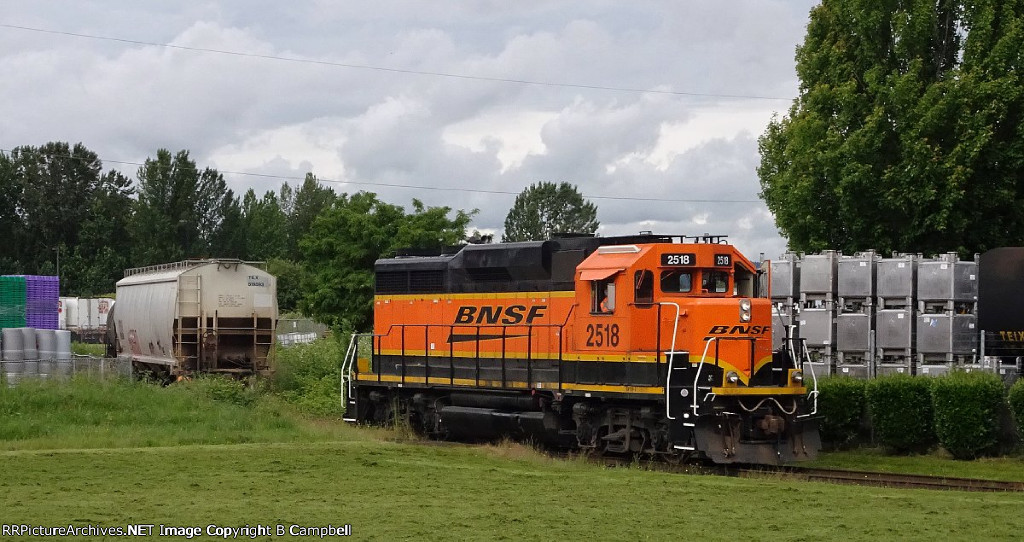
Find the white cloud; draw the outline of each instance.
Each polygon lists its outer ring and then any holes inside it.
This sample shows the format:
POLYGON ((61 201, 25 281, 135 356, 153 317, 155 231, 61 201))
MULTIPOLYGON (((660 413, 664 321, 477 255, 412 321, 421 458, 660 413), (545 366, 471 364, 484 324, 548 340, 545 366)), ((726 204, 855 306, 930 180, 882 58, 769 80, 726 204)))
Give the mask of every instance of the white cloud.
MULTIPOLYGON (((670 92, 788 97, 796 94, 792 51, 802 38, 808 10, 817 0, 758 0, 627 3, 603 0, 580 4, 549 2, 450 2, 441 10, 435 4, 402 0, 375 3, 212 0, 193 5, 163 0, 129 3, 98 0, 85 4, 11 0, 4 13, 11 24, 199 48, 308 60, 295 62, 0 29, 0 70, 9 75, 0 89, 0 149, 59 140, 83 143, 107 160, 140 161, 160 148, 188 149, 199 163, 231 171, 300 177, 306 172, 351 183, 337 190, 372 190, 393 203, 406 205, 414 196, 429 204, 481 210, 473 226, 498 233, 516 192, 537 181, 569 181, 587 195, 651 198, 655 201, 596 199, 603 232, 632 233, 643 230, 693 234, 693 217, 705 217, 699 227, 771 253, 784 246, 764 205, 758 201, 756 140, 773 110, 785 111, 788 101, 745 100, 606 90, 597 87, 652 89, 670 92), (383 184, 426 186, 436 190, 390 187, 383 184), (466 79, 461 74, 521 82, 466 79), (469 192, 468 188, 514 194, 469 192), (331 63, 383 68, 343 67, 331 63)), ((227 176, 235 191, 272 189, 279 180, 248 176, 227 176)))
POLYGON ((493 152, 501 163, 500 173, 505 173, 520 166, 528 155, 544 155, 547 150, 540 134, 545 123, 555 118, 557 114, 540 111, 517 112, 513 110, 501 109, 493 111, 489 111, 470 119, 445 127, 442 137, 446 143, 462 146, 474 152, 493 152))

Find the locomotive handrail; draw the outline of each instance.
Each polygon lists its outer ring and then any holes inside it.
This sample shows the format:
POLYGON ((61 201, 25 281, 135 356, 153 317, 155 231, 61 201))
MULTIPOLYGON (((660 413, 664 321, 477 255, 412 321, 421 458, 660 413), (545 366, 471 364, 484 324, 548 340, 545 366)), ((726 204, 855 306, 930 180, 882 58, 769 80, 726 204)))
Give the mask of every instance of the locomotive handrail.
MULTIPOLYGON (((671 420, 676 419, 671 415, 670 408, 670 404, 671 398, 669 390, 671 376, 673 368, 675 352, 675 344, 677 335, 678 325, 681 310, 679 304, 674 302, 657 302, 658 305, 674 306, 676 310, 676 315, 674 321, 671 350, 669 352, 669 363, 667 368, 665 388, 666 400, 666 417, 671 420)), ((660 330, 661 323, 659 316, 658 329, 660 330)))
POLYGON ((705 362, 707 352, 712 343, 717 343, 719 337, 709 337, 706 341, 705 349, 698 364, 697 372, 694 380, 693 389, 693 400, 692 409, 695 416, 697 414, 699 408, 698 401, 698 386, 701 370, 705 362))
MULTIPOLYGON (((429 337, 431 328, 448 329, 450 334, 459 328, 475 331, 476 337, 475 343, 476 351, 472 358, 476 362, 474 373, 474 378, 478 387, 481 379, 480 354, 481 331, 485 329, 502 329, 502 349, 501 366, 502 376, 502 388, 506 388, 505 367, 505 343, 508 328, 525 328, 527 343, 526 361, 527 367, 527 385, 532 382, 533 341, 536 329, 556 330, 559 348, 557 358, 554 359, 557 363, 558 375, 558 390, 562 390, 562 365, 563 361, 562 342, 569 315, 565 323, 541 324, 428 324, 390 324, 385 333, 375 334, 365 334, 378 339, 374 355, 381 355, 381 339, 392 335, 396 328, 401 331, 400 376, 400 383, 405 384, 407 367, 406 328, 424 328, 424 380, 427 385, 430 372, 430 346, 429 337)), ((454 366, 453 343, 449 341, 449 372, 448 379, 450 384, 454 384, 455 367, 454 366)), ((375 371, 380 383, 382 375, 382 371, 375 371)))
MULTIPOLYGON (((805 345, 802 345, 802 350, 807 359, 806 365, 808 366, 811 373, 814 389, 807 395, 813 399, 813 408, 811 413, 797 416, 798 419, 816 415, 818 410, 818 398, 819 396, 818 383, 814 369, 813 363, 810 359, 809 352, 805 345)), ((793 338, 789 338, 791 352, 793 349, 792 344, 793 338)), ((801 338, 800 341, 806 343, 807 338, 801 338)))
POLYGON ((358 354, 358 338, 362 336, 372 336, 372 334, 366 334, 352 333, 351 338, 341 365, 340 384, 340 390, 341 406, 343 410, 346 406, 347 399, 352 396, 352 382, 354 378, 353 370, 358 354))

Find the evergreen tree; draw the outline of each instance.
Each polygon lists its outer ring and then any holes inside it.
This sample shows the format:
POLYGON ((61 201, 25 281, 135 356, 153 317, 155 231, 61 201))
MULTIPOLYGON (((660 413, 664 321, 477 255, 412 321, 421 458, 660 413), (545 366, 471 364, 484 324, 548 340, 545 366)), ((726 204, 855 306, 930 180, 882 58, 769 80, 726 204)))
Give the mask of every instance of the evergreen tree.
POLYGON ((224 214, 234 199, 233 193, 228 189, 222 175, 210 168, 199 171, 184 149, 173 156, 167 149, 159 149, 156 158, 147 160, 138 170, 139 191, 138 206, 132 226, 135 248, 134 258, 137 266, 176 261, 181 259, 210 257, 214 239, 227 237, 223 227, 224 214))

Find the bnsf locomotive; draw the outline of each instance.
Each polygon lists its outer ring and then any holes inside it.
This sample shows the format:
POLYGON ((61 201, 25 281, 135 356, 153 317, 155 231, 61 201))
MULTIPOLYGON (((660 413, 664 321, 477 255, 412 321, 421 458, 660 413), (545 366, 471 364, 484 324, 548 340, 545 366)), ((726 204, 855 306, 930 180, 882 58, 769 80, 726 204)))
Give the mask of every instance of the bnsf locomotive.
POLYGON ((655 454, 677 459, 699 456, 721 463, 777 463, 815 458, 820 442, 799 358, 772 350, 771 301, 759 293, 767 282, 755 265, 719 236, 689 237, 644 235, 616 238, 570 237, 538 242, 468 245, 453 253, 377 260, 375 267, 374 329, 371 346, 351 347, 345 363, 347 420, 370 424, 406 419, 417 429, 435 437, 468 439, 513 435, 547 443, 615 454, 655 454))

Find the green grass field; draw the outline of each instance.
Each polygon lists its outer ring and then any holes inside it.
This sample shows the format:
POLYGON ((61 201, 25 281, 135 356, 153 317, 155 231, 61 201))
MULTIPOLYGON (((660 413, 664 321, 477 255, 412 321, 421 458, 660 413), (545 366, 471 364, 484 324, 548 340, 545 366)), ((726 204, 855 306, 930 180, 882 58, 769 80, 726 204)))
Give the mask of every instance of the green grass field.
MULTIPOLYGON (((0 524, 120 526, 131 523, 208 526, 352 524, 352 538, 375 540, 410 539, 445 540, 671 540, 1015 540, 1021 537, 1024 494, 987 494, 866 488, 764 478, 746 479, 661 473, 637 468, 602 468, 582 461, 553 459, 520 444, 504 443, 489 446, 437 445, 407 440, 400 432, 351 428, 337 421, 304 418, 272 398, 250 396, 209 383, 165 388, 144 384, 79 380, 66 387, 30 386, 0 390, 0 502, 0 524)), ((1024 480, 1024 461, 1009 458, 998 470, 1024 480)), ((913 468, 924 469, 945 459, 925 456, 913 468)))

